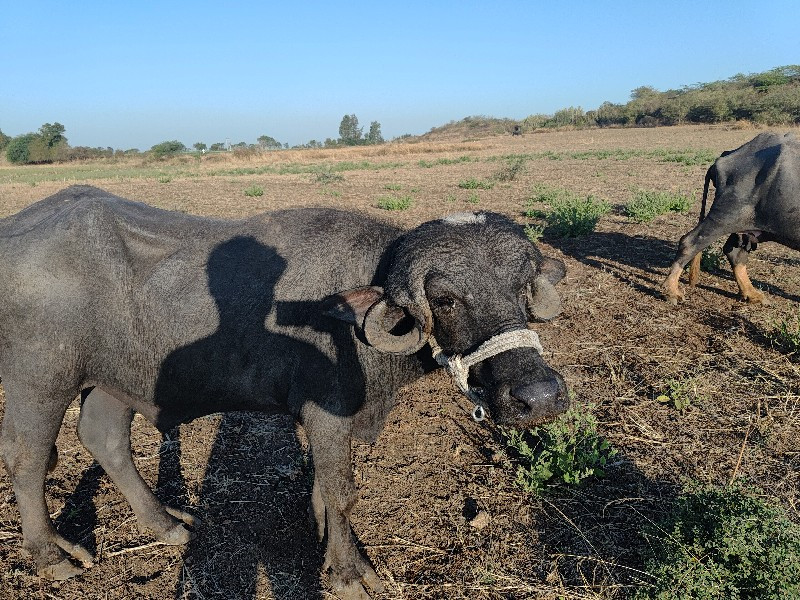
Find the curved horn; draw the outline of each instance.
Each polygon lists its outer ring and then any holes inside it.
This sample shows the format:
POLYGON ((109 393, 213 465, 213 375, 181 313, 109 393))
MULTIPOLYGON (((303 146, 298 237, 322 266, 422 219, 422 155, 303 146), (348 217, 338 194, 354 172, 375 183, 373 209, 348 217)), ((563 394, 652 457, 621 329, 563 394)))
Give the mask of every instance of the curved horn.
POLYGON ((428 340, 430 333, 430 328, 426 320, 410 316, 403 308, 390 304, 385 298, 373 304, 364 317, 362 331, 369 344, 382 351, 393 354, 409 355, 418 351, 428 340))

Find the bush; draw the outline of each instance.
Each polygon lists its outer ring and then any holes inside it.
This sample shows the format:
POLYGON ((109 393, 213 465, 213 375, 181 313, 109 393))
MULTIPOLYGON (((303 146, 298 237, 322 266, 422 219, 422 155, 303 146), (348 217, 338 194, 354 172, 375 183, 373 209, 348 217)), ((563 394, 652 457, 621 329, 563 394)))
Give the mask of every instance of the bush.
POLYGON ((630 201, 625 205, 626 213, 638 223, 651 222, 655 217, 668 212, 686 213, 692 205, 692 198, 688 194, 658 191, 638 190, 630 201))
POLYGON ((566 199, 557 201, 551 205, 551 210, 546 217, 548 225, 555 235, 569 237, 578 237, 593 232, 599 219, 610 211, 610 205, 605 201, 596 199, 592 196, 582 198, 575 196, 566 199))
POLYGON ((604 439, 597 434, 597 421, 590 413, 590 406, 572 407, 553 422, 529 431, 503 430, 505 441, 517 463, 516 483, 527 492, 540 494, 550 486, 562 483, 577 484, 591 476, 604 477, 604 468, 609 458, 618 452, 604 439))
POLYGON ((244 194, 249 197, 258 197, 263 196, 264 190, 261 186, 253 185, 248 188, 244 190, 244 194))
POLYGON ((464 189, 471 189, 469 190, 479 189, 488 190, 494 188, 494 183, 490 181, 483 180, 479 180, 474 178, 466 179, 459 182, 458 187, 464 189))
POLYGON ((637 600, 651 599, 664 600, 679 598, 689 600, 781 600, 800 597, 800 526, 790 521, 781 507, 770 505, 759 497, 757 490, 746 490, 736 485, 719 488, 694 486, 683 492, 671 514, 661 523, 642 532, 649 543, 650 553, 646 560, 646 571, 653 577, 654 585, 637 590, 634 596, 637 600))
POLYGON ((30 144, 38 137, 36 134, 30 133, 13 138, 8 144, 6 148, 6 156, 9 162, 16 164, 27 164, 30 160, 30 144))
POLYGON ((174 140, 172 141, 166 141, 152 146, 150 150, 152 157, 158 159, 163 158, 184 152, 186 149, 185 145, 178 141, 174 140))
POLYGON ((385 210, 405 210, 411 207, 412 201, 410 196, 384 196, 377 199, 377 206, 385 210))
POLYGON ((775 324, 771 336, 772 342, 789 353, 798 353, 800 350, 800 310, 797 310, 775 324))

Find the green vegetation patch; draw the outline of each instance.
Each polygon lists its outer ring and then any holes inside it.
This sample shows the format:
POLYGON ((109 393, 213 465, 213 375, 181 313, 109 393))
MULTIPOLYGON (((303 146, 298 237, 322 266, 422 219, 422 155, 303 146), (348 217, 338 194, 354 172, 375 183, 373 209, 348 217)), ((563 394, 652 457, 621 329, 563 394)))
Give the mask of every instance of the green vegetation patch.
POLYGON ((386 210, 394 210, 399 211, 406 210, 412 206, 412 198, 407 195, 404 196, 383 196, 378 198, 376 203, 377 207, 386 210))
POLYGON ((604 477, 606 464, 617 452, 610 444, 597 433, 597 420, 591 413, 591 405, 578 405, 568 410, 551 423, 529 430, 503 429, 502 433, 512 459, 517 464, 516 483, 527 492, 541 494, 550 487, 561 484, 577 484, 589 477, 604 477))
POLYGON ((491 181, 473 178, 468 178, 470 179, 463 180, 459 182, 458 187, 464 189, 468 189, 473 190, 477 189, 488 190, 494 188, 494 182, 491 181))
POLYGON ((252 185, 244 190, 245 196, 252 197, 259 197, 264 195, 264 191, 263 187, 256 185, 252 185))
POLYGON ((693 200, 691 195, 679 192, 671 192, 639 189, 635 192, 625 206, 626 213, 638 223, 651 222, 655 217, 669 212, 686 213, 691 207, 693 200))
POLYGON ((547 230, 557 236, 564 237, 578 237, 593 232, 600 218, 611 210, 610 204, 604 200, 591 196, 582 197, 566 189, 539 184, 535 187, 533 195, 526 203, 527 208, 526 215, 530 218, 544 218, 547 224, 547 230), (548 206, 549 210, 536 209, 536 204, 544 204, 548 206))
POLYGON ((646 571, 653 579, 652 585, 638 589, 634 595, 635 600, 671 600, 675 598, 686 600, 782 600, 800 597, 800 526, 790 521, 781 507, 768 504, 758 491, 734 485, 721 488, 695 486, 688 487, 678 499, 672 511, 663 522, 646 528, 643 533, 649 544, 650 552, 646 559, 646 571))

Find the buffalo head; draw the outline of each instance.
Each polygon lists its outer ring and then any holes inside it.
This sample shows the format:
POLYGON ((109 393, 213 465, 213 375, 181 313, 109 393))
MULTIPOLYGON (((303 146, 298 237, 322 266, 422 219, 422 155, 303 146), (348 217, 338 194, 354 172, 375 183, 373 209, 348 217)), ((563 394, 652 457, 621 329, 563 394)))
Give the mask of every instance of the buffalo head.
MULTIPOLYGON (((414 354, 434 340, 446 355, 467 355, 495 336, 509 331, 526 329, 531 322, 551 320, 561 312, 560 300, 554 286, 565 274, 565 266, 560 260, 544 258, 515 223, 498 214, 480 212, 460 214, 423 224, 401 236, 389 250, 391 259, 384 285, 350 290, 339 295, 338 316, 355 324, 363 339, 378 350, 398 354, 414 354)), ((538 351, 530 347, 513 347, 471 366, 469 385, 479 389, 494 420, 499 423, 522 426, 551 419, 567 409, 568 401, 563 378, 546 363, 538 351)))

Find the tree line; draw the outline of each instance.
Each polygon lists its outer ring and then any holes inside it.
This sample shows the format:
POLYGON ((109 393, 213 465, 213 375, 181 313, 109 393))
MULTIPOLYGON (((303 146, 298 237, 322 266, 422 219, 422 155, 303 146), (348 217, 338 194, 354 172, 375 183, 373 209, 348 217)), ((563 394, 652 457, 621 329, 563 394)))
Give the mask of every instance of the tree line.
MULTIPOLYGON (((65 128, 61 123, 43 124, 38 131, 17 136, 13 138, 0 131, 0 152, 4 151, 8 161, 17 164, 35 164, 103 158, 126 155, 138 155, 143 153, 138 149, 116 150, 110 147, 71 147, 65 135, 65 128)), ((336 139, 327 138, 323 143, 312 140, 293 148, 322 148, 385 143, 378 120, 371 123, 368 132, 365 136, 355 114, 343 116, 339 129, 340 137, 336 139)), ((230 151, 245 151, 289 149, 289 144, 280 142, 271 136, 263 135, 257 138, 257 144, 217 142, 209 145, 203 142, 197 142, 193 144, 194 151, 198 153, 230 151)), ((176 140, 169 140, 154 145, 146 152, 151 158, 158 159, 192 151, 184 144, 176 140)))
POLYGON ((733 121, 747 121, 767 125, 787 125, 800 123, 800 65, 789 65, 750 75, 738 74, 725 80, 694 84, 677 89, 660 91, 650 86, 641 86, 634 89, 628 102, 624 104, 605 102, 595 109, 584 112, 581 107, 569 107, 556 111, 553 115, 533 114, 520 121, 523 131, 551 127, 576 126, 640 126, 675 125, 687 123, 717 123, 733 121))
MULTIPOLYGON (((504 120, 523 131, 557 127, 664 126, 688 123, 716 123, 744 120, 766 125, 781 125, 800 124, 800 65, 789 65, 750 75, 738 74, 725 80, 694 84, 677 89, 660 91, 651 86, 639 86, 631 92, 630 100, 626 104, 605 102, 593 110, 584 111, 581 107, 566 107, 551 114, 533 114, 520 121, 504 120)), ((0 149, 11 163, 43 163, 140 154, 139 149, 117 150, 110 148, 70 147, 65 136, 65 127, 56 122, 43 124, 38 132, 28 133, 12 138, 0 132, 0 149)), ((378 144, 384 143, 379 121, 372 121, 366 134, 355 114, 346 114, 340 121, 338 139, 327 138, 322 142, 312 140, 292 148, 324 148, 378 144)), ((208 146, 201 141, 192 145, 197 153, 235 150, 273 150, 286 149, 290 146, 266 134, 257 138, 257 144, 215 142, 208 146)), ((159 158, 192 151, 181 142, 174 140, 157 143, 147 152, 150 157, 159 158)))

